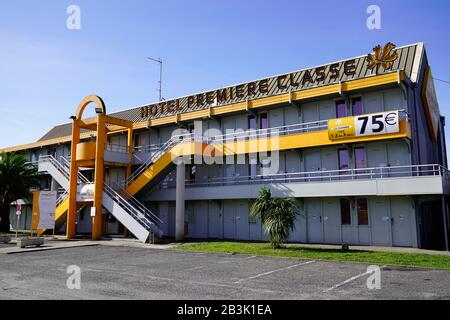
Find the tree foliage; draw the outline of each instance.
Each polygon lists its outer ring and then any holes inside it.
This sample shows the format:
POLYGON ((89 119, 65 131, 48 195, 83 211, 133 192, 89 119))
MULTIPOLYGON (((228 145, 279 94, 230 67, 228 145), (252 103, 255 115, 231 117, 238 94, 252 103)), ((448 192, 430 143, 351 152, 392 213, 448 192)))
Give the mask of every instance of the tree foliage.
POLYGON ((6 153, 1 153, 0 158, 0 232, 9 232, 10 225, 9 216, 10 203, 11 203, 19 199, 28 198, 30 194, 30 189, 37 186, 36 168, 27 164, 27 160, 23 155, 6 153))
POLYGON ((250 211, 250 215, 260 219, 266 232, 269 236, 269 240, 273 248, 280 248, 282 244, 289 236, 290 232, 294 231, 295 227, 295 220, 298 213, 298 208, 295 199, 289 198, 273 198, 270 189, 266 188, 262 188, 259 193, 259 197, 255 201, 252 206, 250 211))

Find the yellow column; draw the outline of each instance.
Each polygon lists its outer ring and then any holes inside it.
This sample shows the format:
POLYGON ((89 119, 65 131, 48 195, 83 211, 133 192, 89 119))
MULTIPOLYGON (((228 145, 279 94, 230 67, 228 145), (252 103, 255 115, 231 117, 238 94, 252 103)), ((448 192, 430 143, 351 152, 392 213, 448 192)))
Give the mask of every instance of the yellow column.
POLYGON ((77 145, 80 141, 80 130, 78 120, 74 118, 72 126, 72 133, 71 156, 70 174, 69 185, 69 204, 67 218, 67 222, 66 235, 67 239, 73 238, 76 234, 76 223, 77 203, 76 199, 77 195, 78 175, 78 167, 76 161, 76 149, 77 145))
MULTIPOLYGON (((133 130, 134 129, 130 128, 127 130, 128 136, 127 143, 129 150, 129 163, 127 167, 126 178, 126 182, 131 175, 131 171, 132 167, 131 165, 133 156, 133 130)), ((124 226, 125 230, 124 233, 125 237, 128 237, 129 231, 128 233, 128 229, 124 226)), ((124 189, 126 189, 126 185, 125 184, 124 189)))
POLYGON ((127 167, 127 173, 126 177, 128 180, 128 178, 131 174, 131 165, 133 154, 133 130, 134 129, 130 128, 126 131, 128 131, 128 138, 127 142, 129 150, 129 163, 127 167))
POLYGON ((103 227, 102 204, 103 193, 104 185, 104 162, 105 140, 105 134, 106 130, 105 125, 105 115, 101 114, 102 115, 98 115, 97 122, 97 140, 96 147, 95 170, 95 177, 94 186, 95 184, 94 199, 95 215, 92 219, 92 240, 96 240, 100 239, 103 233, 103 227))

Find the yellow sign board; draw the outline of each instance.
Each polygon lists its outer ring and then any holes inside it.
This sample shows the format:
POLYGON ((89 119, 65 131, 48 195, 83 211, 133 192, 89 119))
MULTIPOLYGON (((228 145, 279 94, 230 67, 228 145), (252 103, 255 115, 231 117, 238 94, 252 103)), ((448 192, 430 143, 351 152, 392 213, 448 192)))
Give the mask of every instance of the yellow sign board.
POLYGON ((31 230, 49 229, 53 229, 55 226, 55 219, 56 201, 57 193, 52 191, 35 191, 33 194, 32 219, 32 223, 31 230))
POLYGON ((355 127, 355 122, 354 117, 348 117, 346 118, 342 118, 329 120, 328 125, 328 132, 330 140, 336 140, 343 139, 352 138, 356 136, 355 127))
POLYGON ((357 116, 328 120, 328 131, 329 139, 333 141, 365 136, 387 134, 400 132, 399 119, 399 111, 391 111, 387 112, 383 112, 357 116))

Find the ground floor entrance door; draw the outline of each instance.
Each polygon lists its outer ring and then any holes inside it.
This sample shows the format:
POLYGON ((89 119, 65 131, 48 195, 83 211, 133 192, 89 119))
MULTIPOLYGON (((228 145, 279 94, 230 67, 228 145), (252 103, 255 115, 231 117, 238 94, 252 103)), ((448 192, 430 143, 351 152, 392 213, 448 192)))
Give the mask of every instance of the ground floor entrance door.
POLYGON ((370 200, 369 205, 369 216, 371 227, 371 231, 372 245, 383 246, 391 246, 391 232, 390 228, 391 220, 389 210, 389 203, 388 199, 384 198, 375 198, 370 200))
POLYGON ((323 243, 322 228, 321 202, 317 199, 309 199, 304 203, 306 204, 307 218, 307 227, 308 243, 323 243))
POLYGON ((333 199, 323 199, 322 204, 323 208, 322 213, 323 226, 324 242, 330 244, 341 244, 341 227, 340 210, 340 206, 339 199, 335 198, 333 199))
POLYGON ((236 218, 235 205, 234 201, 228 201, 228 200, 223 202, 223 215, 224 213, 223 222, 224 227, 223 230, 223 235, 224 239, 236 239, 236 218))
POLYGON ((410 200, 407 198, 392 198, 391 201, 391 207, 392 229, 392 236, 393 246, 408 247, 413 246, 412 239, 411 217, 412 217, 410 200))
POLYGON ((209 204, 209 229, 208 227, 209 232, 208 236, 209 238, 218 239, 222 238, 221 231, 222 227, 220 202, 216 201, 210 201, 209 204))

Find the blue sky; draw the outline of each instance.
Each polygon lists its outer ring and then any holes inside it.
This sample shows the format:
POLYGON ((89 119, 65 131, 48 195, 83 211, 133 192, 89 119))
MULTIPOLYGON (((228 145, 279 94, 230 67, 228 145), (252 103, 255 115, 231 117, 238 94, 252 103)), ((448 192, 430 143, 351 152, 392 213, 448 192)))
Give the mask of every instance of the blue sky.
MULTIPOLYGON (((34 142, 54 125, 66 123, 83 97, 89 94, 98 94, 106 101, 108 113, 158 100, 157 83, 159 75, 157 65, 145 59, 150 56, 164 59, 164 81, 163 96, 167 99, 316 65, 369 53, 375 44, 391 41, 399 46, 420 41, 425 41, 434 77, 450 81, 448 61, 450 26, 450 1, 404 1, 353 0, 339 1, 292 1, 283 0, 265 1, 247 0, 208 1, 81 0, 38 0, 1 0, 0 6, 0 147, 34 142), (370 30, 366 28, 367 8, 371 3, 381 7, 382 30, 370 30), (73 3, 81 8, 81 30, 66 29, 67 7, 73 3)), ((435 82, 442 113, 450 116, 450 84, 435 82)))

